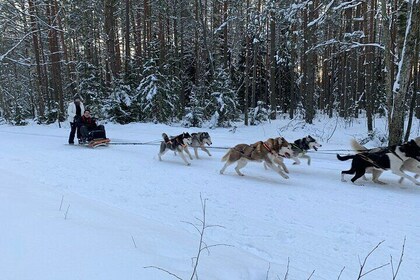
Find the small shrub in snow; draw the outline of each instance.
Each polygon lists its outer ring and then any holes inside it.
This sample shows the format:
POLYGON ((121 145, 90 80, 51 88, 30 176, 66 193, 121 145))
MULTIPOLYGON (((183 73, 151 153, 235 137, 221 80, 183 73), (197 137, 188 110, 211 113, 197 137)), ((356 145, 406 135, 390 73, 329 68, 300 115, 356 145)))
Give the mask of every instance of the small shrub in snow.
POLYGON ((258 101, 257 104, 258 105, 254 108, 250 109, 250 124, 252 125, 256 125, 269 120, 269 116, 271 111, 268 109, 267 108, 266 103, 262 101, 258 101))
POLYGON ((364 145, 370 142, 374 145, 371 146, 382 146, 386 145, 388 141, 388 137, 383 133, 376 129, 371 132, 369 132, 367 136, 359 139, 358 140, 360 144, 364 145))

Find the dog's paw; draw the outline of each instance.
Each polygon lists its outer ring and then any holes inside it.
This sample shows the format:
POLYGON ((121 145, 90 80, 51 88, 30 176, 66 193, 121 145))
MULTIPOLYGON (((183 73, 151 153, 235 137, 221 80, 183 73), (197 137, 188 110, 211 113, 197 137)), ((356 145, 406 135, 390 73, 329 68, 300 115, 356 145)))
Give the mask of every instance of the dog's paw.
POLYGON ((289 179, 289 176, 285 175, 282 177, 285 179, 289 179))
POLYGON ((388 184, 384 182, 379 180, 373 180, 373 182, 381 185, 386 185, 388 184))
POLYGON ((190 163, 185 164, 188 166, 189 166, 192 164, 190 163))
POLYGON ((341 182, 347 182, 347 180, 343 179, 341 179, 341 182))

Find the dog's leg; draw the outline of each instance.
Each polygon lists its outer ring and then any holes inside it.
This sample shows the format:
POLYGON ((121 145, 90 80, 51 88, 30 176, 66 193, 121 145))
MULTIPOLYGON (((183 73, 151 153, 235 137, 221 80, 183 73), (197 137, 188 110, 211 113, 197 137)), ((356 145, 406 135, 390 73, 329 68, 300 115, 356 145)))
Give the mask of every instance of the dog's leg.
POLYGON ((210 156, 212 156, 208 150, 208 149, 203 146, 200 148, 210 156))
POLYGON ((275 171, 283 177, 283 178, 288 179, 289 179, 289 176, 284 173, 277 165, 272 163, 273 162, 265 161, 268 167, 269 167, 275 171))
POLYGON ((345 180, 343 170, 341 173, 341 181, 343 182, 347 182, 347 180, 345 180))
POLYGON ((191 155, 189 150, 187 146, 184 148, 183 149, 188 155, 190 159, 190 160, 194 160, 193 159, 192 155, 191 155))
POLYGON ((182 150, 180 149, 178 149, 178 151, 186 165, 189 166, 190 164, 187 160, 182 150))
POLYGON ((341 181, 343 182, 347 182, 344 178, 344 174, 348 174, 351 175, 355 173, 356 172, 353 168, 353 166, 350 170, 344 171, 341 172, 341 181))
POLYGON ((362 186, 364 185, 360 183, 356 183, 355 181, 362 177, 365 173, 365 170, 361 169, 357 169, 359 170, 356 170, 356 174, 355 175, 351 180, 354 184, 361 186, 362 186))
POLYGON ((158 155, 160 161, 162 161, 162 158, 161 157, 168 151, 166 150, 159 152, 158 155))
POLYGON ((307 164, 310 165, 311 163, 311 157, 305 154, 306 155, 302 155, 301 158, 303 158, 307 159, 307 164))
POLYGON ((228 159, 225 164, 221 170, 220 169, 220 174, 223 174, 226 168, 230 165, 234 163, 235 162, 230 162, 228 159))
POLYGON ((419 185, 420 185, 420 182, 419 182, 414 178, 405 173, 401 170, 398 168, 392 168, 392 165, 391 167, 391 171, 395 174, 401 177, 406 178, 413 182, 414 184, 419 185))
MULTIPOLYGON (((278 164, 279 168, 282 168, 285 173, 289 173, 289 171, 284 163, 284 162, 283 158, 279 157, 275 157, 273 160, 274 163, 278 164)), ((264 164, 266 165, 265 161, 264 164)))
POLYGON ((167 152, 166 145, 163 141, 160 146, 160 149, 158 154, 159 160, 160 161, 162 161, 161 155, 162 156, 167 152))
MULTIPOLYGON (((415 173, 414 178, 418 179, 420 172, 420 166, 417 165, 417 161, 411 160, 412 159, 408 160, 404 163, 402 168, 400 169, 407 171, 414 173, 415 173)), ((400 185, 403 182, 404 178, 405 177, 401 177, 399 181, 400 185)))
POLYGON ((384 182, 379 180, 379 176, 383 173, 382 172, 381 170, 373 169, 372 172, 372 181, 378 184, 384 185, 388 184, 384 182))
POLYGON ((297 158, 299 157, 292 157, 292 158, 294 161, 293 165, 299 165, 301 163, 299 159, 297 158))
POLYGON ((265 161, 263 163, 265 171, 266 170, 268 170, 268 167, 265 161))
POLYGON ((237 166, 235 167, 235 171, 236 171, 238 175, 243 176, 244 176, 244 174, 240 172, 240 168, 241 169, 247 165, 247 160, 243 159, 239 159, 241 160, 238 160, 237 166))
POLYGON ((199 159, 198 152, 198 147, 194 147, 194 153, 196 158, 199 159))

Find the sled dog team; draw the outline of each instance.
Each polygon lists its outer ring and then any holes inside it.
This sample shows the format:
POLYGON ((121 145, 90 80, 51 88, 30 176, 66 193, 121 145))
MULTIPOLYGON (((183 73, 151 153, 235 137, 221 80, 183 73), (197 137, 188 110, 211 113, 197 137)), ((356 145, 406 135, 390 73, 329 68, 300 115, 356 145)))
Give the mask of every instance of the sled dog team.
MULTIPOLYGON (((351 181, 356 184, 356 180, 362 177, 366 180, 365 173, 372 173, 372 181, 379 184, 386 184, 378 179, 384 170, 390 170, 395 174, 401 177, 400 184, 405 177, 415 184, 420 185, 416 179, 420 174, 420 137, 417 138, 405 143, 388 147, 383 147, 372 149, 368 149, 360 144, 356 140, 352 140, 351 145, 353 149, 357 153, 353 155, 341 156, 337 154, 337 158, 342 161, 352 159, 351 167, 349 170, 341 172, 341 180, 345 183, 344 174, 355 174, 351 181), (403 171, 408 171, 414 173, 414 178, 403 171)), ((289 158, 295 161, 293 164, 300 164, 299 158, 307 159, 307 164, 310 165, 311 161, 310 155, 305 154, 312 149, 316 151, 323 146, 309 135, 290 144, 284 137, 271 138, 251 144, 239 144, 229 149, 222 159, 225 163, 219 174, 223 174, 228 166, 236 163, 235 172, 241 176, 245 176, 240 170, 245 167, 248 162, 263 162, 265 169, 269 167, 286 179, 290 178, 286 175, 289 171, 284 163, 284 158, 289 158)), ((213 145, 209 133, 205 132, 201 132, 189 134, 185 132, 177 136, 171 137, 164 133, 162 134, 163 140, 160 145, 160 149, 158 155, 160 161, 162 157, 167 151, 173 151, 179 154, 186 165, 190 165, 184 153, 184 151, 192 161, 193 158, 188 148, 189 146, 194 149, 195 157, 199 160, 198 151, 199 148, 210 156, 212 155, 205 146, 213 145)))

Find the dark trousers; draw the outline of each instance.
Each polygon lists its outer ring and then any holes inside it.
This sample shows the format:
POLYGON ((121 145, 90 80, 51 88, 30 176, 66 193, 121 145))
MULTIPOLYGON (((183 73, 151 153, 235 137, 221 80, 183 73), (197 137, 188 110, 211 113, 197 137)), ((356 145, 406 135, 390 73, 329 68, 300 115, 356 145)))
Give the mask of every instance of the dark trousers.
POLYGON ((83 125, 80 128, 80 130, 81 134, 84 139, 89 140, 101 138, 106 138, 106 134, 105 129, 103 125, 100 125, 94 128, 89 129, 89 128, 83 125))
POLYGON ((70 143, 74 143, 74 140, 76 132, 77 132, 77 138, 80 139, 81 137, 81 135, 78 123, 74 122, 71 122, 70 125, 71 125, 71 129, 68 142, 70 143))

